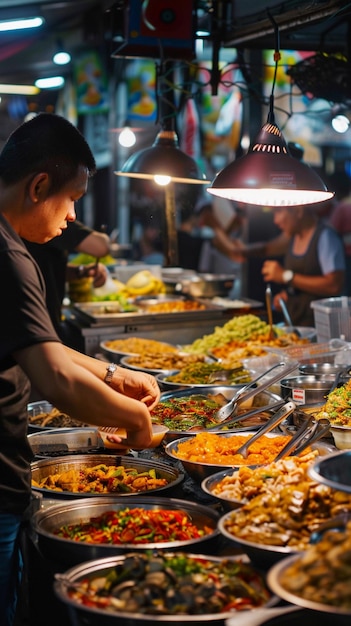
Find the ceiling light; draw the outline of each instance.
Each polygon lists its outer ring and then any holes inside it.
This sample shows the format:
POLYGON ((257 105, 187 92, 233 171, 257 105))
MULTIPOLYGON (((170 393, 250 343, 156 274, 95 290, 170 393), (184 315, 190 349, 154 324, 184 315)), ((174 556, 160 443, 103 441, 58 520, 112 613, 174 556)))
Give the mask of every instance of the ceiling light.
POLYGON ((330 199, 334 194, 328 190, 324 183, 317 173, 310 167, 291 155, 281 131, 276 124, 274 116, 274 89, 280 52, 277 43, 274 57, 275 63, 275 68, 267 122, 262 128, 246 155, 237 159, 221 170, 207 190, 211 194, 242 203, 264 206, 294 206, 317 203, 330 199))
POLYGON ((134 132, 133 131, 129 126, 125 126, 120 133, 118 140, 120 145, 127 148, 132 146, 135 145, 136 141, 136 137, 134 132))
POLYGON ((65 81, 63 77, 61 76, 57 76, 55 77, 43 78, 35 80, 35 86, 39 88, 40 89, 50 89, 59 88, 63 86, 65 81))
POLYGON ((344 133, 348 130, 350 125, 350 121, 346 115, 340 114, 335 116, 334 116, 331 122, 333 128, 336 132, 340 133, 344 133))
POLYGON ((0 84, 0 94, 25 95, 34 95, 39 94, 40 90, 37 86, 31 85, 27 85, 5 84, 0 84))
POLYGON ((56 52, 53 57, 53 62, 58 65, 65 65, 71 62, 71 55, 67 52, 62 50, 57 52, 56 52))
POLYGON ((17 30, 37 28, 41 26, 44 22, 44 19, 40 17, 33 17, 31 18, 20 19, 10 20, 6 20, 0 21, 0 31, 3 32, 17 30))

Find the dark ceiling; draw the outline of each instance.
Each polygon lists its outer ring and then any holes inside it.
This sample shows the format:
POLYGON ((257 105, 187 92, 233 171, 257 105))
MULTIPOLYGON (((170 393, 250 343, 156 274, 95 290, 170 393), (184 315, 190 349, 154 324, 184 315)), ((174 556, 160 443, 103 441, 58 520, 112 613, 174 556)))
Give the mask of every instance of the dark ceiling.
MULTIPOLYGON (((274 24, 279 27, 280 48, 306 50, 318 50, 341 53, 347 57, 350 44, 351 3, 344 0, 288 0, 282 2, 259 0, 194 0, 197 14, 209 23, 211 31, 210 39, 221 47, 258 48, 274 48, 274 24)), ((41 32, 25 36, 6 33, 0 33, 0 82, 31 82, 40 76, 52 75, 58 68, 52 64, 51 58, 59 39, 74 53, 87 46, 101 49, 109 60, 116 46, 115 37, 117 31, 123 29, 123 21, 129 1, 122 0, 0 0, 0 19, 9 19, 21 13, 40 13, 45 19, 45 25, 41 32)), ((174 4, 176 0, 140 0, 140 5, 153 3, 174 4)), ((134 7, 139 0, 133 0, 134 7)))

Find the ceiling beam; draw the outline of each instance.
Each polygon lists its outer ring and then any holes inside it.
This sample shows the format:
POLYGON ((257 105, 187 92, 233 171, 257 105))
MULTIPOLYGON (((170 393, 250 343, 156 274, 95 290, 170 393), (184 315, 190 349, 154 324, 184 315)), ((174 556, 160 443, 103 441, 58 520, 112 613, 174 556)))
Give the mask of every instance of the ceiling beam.
MULTIPOLYGON (((304 5, 298 8, 273 16, 278 27, 280 35, 296 33, 301 29, 311 26, 319 25, 325 21, 335 19, 340 21, 342 16, 351 15, 351 7, 344 11, 345 5, 344 0, 330 0, 322 4, 304 5)), ((223 46, 228 47, 263 47, 263 40, 267 39, 271 39, 271 46, 274 39, 274 25, 269 17, 262 19, 262 13, 258 14, 252 15, 241 20, 234 21, 232 32, 227 32, 224 36, 223 46)), ((306 37, 303 37, 304 43, 306 43, 306 37)), ((304 47, 299 49, 306 49, 305 45, 304 47)))

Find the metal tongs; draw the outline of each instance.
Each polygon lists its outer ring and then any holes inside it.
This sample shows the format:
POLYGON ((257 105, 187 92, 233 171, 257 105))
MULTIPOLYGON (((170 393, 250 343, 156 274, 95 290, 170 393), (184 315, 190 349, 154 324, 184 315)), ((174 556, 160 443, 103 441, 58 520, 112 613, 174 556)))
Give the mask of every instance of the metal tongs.
POLYGON ((276 382, 280 380, 296 369, 298 363, 294 361, 289 364, 282 362, 276 364, 263 373, 246 385, 240 389, 238 391, 229 402, 218 410, 214 417, 217 423, 221 423, 228 419, 235 411, 238 405, 248 400, 269 387, 276 382), (270 372, 278 368, 285 368, 274 376, 269 378, 259 386, 255 386, 257 382, 266 376, 270 372))
POLYGON ((328 419, 324 418, 317 420, 312 415, 309 419, 305 421, 275 458, 274 462, 284 458, 289 455, 299 455, 304 449, 308 447, 328 433, 330 429, 330 423, 328 419))
POLYGON ((248 448, 256 441, 262 436, 266 433, 272 430, 294 411, 296 407, 295 402, 290 401, 285 404, 253 435, 241 446, 236 450, 235 454, 241 454, 245 459, 248 454, 248 448))

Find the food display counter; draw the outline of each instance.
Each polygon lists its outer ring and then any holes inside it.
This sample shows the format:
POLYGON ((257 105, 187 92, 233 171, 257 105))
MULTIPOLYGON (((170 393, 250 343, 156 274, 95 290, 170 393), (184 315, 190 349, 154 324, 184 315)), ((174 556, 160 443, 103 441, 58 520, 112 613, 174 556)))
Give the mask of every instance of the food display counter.
POLYGON ((255 311, 255 314, 265 313, 260 309, 261 303, 249 300, 243 301, 241 306, 235 308, 215 305, 209 300, 201 300, 205 308, 172 312, 155 313, 141 312, 114 312, 113 303, 78 303, 64 310, 64 315, 78 348, 85 353, 92 356, 99 352, 100 343, 110 339, 115 339, 131 334, 148 338, 156 338, 161 341, 166 341, 178 345, 190 343, 200 336, 213 332, 214 328, 222 325, 234 316, 255 311))

